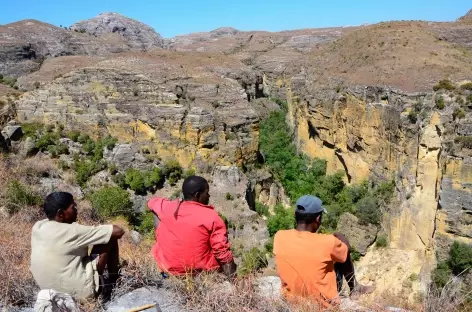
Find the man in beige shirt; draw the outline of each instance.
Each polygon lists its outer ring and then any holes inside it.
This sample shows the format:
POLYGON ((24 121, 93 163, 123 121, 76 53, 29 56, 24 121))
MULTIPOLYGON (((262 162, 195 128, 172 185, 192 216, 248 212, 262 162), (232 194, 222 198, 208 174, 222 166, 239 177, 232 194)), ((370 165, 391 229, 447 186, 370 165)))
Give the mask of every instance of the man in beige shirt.
POLYGON ((77 219, 77 208, 72 194, 63 192, 56 192, 48 195, 45 200, 44 209, 48 219, 39 221, 33 226, 31 242, 31 271, 36 282, 41 289, 50 289, 60 292, 67 293, 79 299, 85 299, 95 297, 104 289, 99 281, 105 270, 107 268, 109 278, 107 283, 113 288, 118 277, 119 255, 117 240, 124 236, 124 230, 115 225, 86 226, 75 223, 77 219), (93 246, 90 256, 88 252, 88 246, 93 246))

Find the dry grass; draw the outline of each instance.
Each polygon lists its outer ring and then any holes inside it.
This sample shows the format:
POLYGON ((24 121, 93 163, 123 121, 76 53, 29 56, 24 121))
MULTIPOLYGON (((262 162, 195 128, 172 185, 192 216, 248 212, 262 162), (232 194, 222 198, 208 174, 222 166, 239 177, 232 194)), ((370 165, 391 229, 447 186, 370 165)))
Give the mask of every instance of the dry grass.
POLYGON ((2 230, 2 235, 0 235, 0 302, 6 305, 27 305, 33 303, 38 289, 29 270, 30 258, 30 239, 32 224, 43 217, 39 211, 24 209, 10 218, 0 218, 0 227, 2 230))

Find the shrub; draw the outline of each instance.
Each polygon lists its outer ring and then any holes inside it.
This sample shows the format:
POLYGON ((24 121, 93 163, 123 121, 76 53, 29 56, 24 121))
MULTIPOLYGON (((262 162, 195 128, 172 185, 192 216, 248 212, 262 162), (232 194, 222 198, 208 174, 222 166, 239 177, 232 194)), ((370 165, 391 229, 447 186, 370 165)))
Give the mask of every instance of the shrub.
POLYGON ((255 205, 255 210, 260 216, 264 216, 268 217, 270 215, 269 212, 269 208, 265 205, 257 201, 255 205))
POLYGON ((103 168, 101 164, 96 162, 94 162, 87 160, 80 160, 75 162, 76 179, 77 183, 81 186, 84 186, 90 177, 99 171, 103 168))
POLYGON ((64 154, 68 154, 69 152, 68 147, 66 144, 60 143, 56 145, 50 145, 47 147, 47 151, 50 153, 52 158, 57 158, 59 155, 64 154))
POLYGON ((227 192, 225 196, 226 200, 232 201, 233 199, 234 201, 234 196, 232 195, 228 192, 227 192))
POLYGON ((185 170, 183 174, 183 178, 186 178, 191 176, 195 176, 196 174, 196 172, 194 168, 190 168, 186 170, 185 170))
POLYGON ((167 179, 170 185, 175 185, 176 183, 182 176, 183 171, 181 166, 178 162, 177 160, 169 160, 165 165, 163 170, 163 174, 167 179))
POLYGON ((27 206, 40 205, 42 204, 42 198, 28 186, 22 183, 17 180, 13 180, 8 183, 6 189, 5 197, 6 201, 6 207, 8 212, 12 214, 17 212, 23 208, 27 206))
POLYGON ((154 214, 149 211, 144 212, 146 213, 141 213, 138 218, 138 222, 136 228, 136 230, 140 233, 144 235, 148 235, 149 236, 154 235, 155 226, 154 223, 154 214))
POLYGON ((467 102, 468 104, 472 104, 472 94, 470 95, 468 95, 467 98, 467 102))
POLYGON ((49 146, 58 144, 58 140, 59 138, 57 134, 48 132, 46 133, 40 137, 36 143, 36 148, 43 152, 47 150, 49 146))
POLYGON ((35 88, 35 89, 39 89, 40 85, 40 82, 36 81, 37 82, 33 82, 35 83, 33 84, 35 88))
POLYGON ((472 91, 472 82, 467 82, 469 83, 462 84, 461 87, 462 90, 468 90, 472 91))
POLYGON ((75 131, 71 131, 67 133, 66 136, 68 138, 74 142, 78 142, 79 141, 80 133, 81 132, 75 131))
POLYGON ((467 244, 455 241, 452 245, 449 254, 449 258, 448 263, 451 269, 453 274, 457 275, 462 274, 466 271, 472 269, 472 246, 467 244))
POLYGON ((90 137, 86 134, 81 134, 78 138, 78 142, 82 144, 83 144, 90 140, 90 137))
POLYGON ((445 106, 444 99, 442 96, 438 96, 440 97, 436 98, 436 108, 441 110, 444 109, 445 106))
POLYGON ((438 91, 442 89, 446 90, 451 91, 455 89, 455 87, 450 80, 444 79, 440 81, 439 82, 437 85, 433 86, 433 90, 436 91, 438 91))
POLYGON ((159 186, 162 182, 162 177, 160 169, 156 167, 151 171, 146 172, 131 168, 126 171, 124 182, 124 188, 128 187, 132 190, 139 194, 145 194, 149 190, 153 190, 159 186))
POLYGON ((442 288, 449 282, 452 275, 452 272, 447 262, 440 262, 437 266, 433 272, 432 277, 434 283, 437 288, 442 288))
POLYGON ((145 185, 147 189, 153 190, 161 185, 163 181, 163 177, 160 168, 156 167, 154 169, 148 172, 147 173, 145 177, 145 185))
POLYGON ((352 247, 350 252, 351 260, 354 262, 359 261, 361 257, 360 251, 359 253, 354 247, 352 247))
POLYGON ((100 217, 104 218, 108 218, 120 215, 127 217, 129 217, 133 214, 132 207, 133 205, 129 198, 128 192, 118 187, 104 187, 96 192, 91 196, 91 200, 93 207, 97 212, 100 217))
POLYGON ((456 99, 456 103, 458 103, 460 105, 466 104, 465 103, 464 99, 460 96, 457 96, 456 99))
POLYGON ((267 222, 267 226, 270 237, 272 237, 280 230, 293 229, 295 225, 295 218, 293 209, 285 209, 282 205, 277 205, 274 209, 275 215, 269 217, 267 222))
POLYGON ((239 270, 238 275, 242 276, 254 273, 268 266, 268 261, 266 257, 264 252, 259 249, 254 247, 247 252, 243 253, 240 266, 239 265, 239 270))
POLYGON ((126 179, 124 174, 120 173, 118 173, 112 177, 112 181, 117 184, 120 188, 125 189, 128 187, 126 183, 126 179))
POLYGON ((456 108, 453 114, 453 119, 460 119, 465 118, 465 113, 462 109, 458 108, 456 108))
POLYGON ((375 243, 376 247, 380 248, 384 248, 388 246, 388 244, 387 237, 383 236, 379 236, 379 238, 378 236, 375 243))
POLYGON ((472 136, 458 136, 460 137, 456 137, 454 141, 456 142, 454 143, 461 144, 463 148, 464 147, 470 149, 472 149, 472 136))
POLYGON ((43 125, 39 123, 25 123, 21 125, 23 133, 25 137, 30 137, 35 138, 37 137, 39 132, 43 129, 43 125))
POLYGON ((361 224, 370 224, 379 225, 381 220, 381 213, 379 205, 377 200, 373 197, 365 197, 359 201, 356 205, 356 214, 361 224))
POLYGON ((130 188, 132 190, 140 194, 146 194, 145 178, 141 171, 140 171, 136 169, 130 168, 126 171, 125 178, 125 182, 130 188))

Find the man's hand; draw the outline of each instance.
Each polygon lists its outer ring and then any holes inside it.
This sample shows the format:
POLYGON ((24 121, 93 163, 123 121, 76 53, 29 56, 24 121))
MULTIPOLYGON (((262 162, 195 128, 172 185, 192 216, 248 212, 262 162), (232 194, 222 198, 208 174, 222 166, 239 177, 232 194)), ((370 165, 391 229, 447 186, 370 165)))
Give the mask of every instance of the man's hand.
POLYGON ((233 259, 231 262, 224 264, 221 265, 223 272, 230 280, 234 280, 234 279, 236 276, 236 271, 237 267, 233 259))
POLYGON ((111 237, 113 239, 120 239, 125 233, 125 231, 120 227, 116 225, 113 225, 113 229, 111 237))
POLYGON ((347 245, 349 251, 351 251, 351 246, 348 240, 343 234, 337 232, 332 234, 342 242, 347 245))

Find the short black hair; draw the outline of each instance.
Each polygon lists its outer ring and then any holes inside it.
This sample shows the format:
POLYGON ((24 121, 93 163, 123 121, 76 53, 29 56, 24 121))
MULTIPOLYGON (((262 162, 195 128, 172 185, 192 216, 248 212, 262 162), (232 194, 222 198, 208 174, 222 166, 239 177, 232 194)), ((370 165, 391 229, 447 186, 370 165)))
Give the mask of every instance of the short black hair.
POLYGON ((184 181, 182 187, 182 191, 184 199, 185 200, 191 200, 195 197, 197 193, 201 193, 205 191, 205 190, 208 186, 208 183, 206 179, 200 176, 188 176, 184 181))
POLYGON ((317 218, 322 216, 322 212, 316 213, 307 213, 303 211, 297 209, 295 212, 295 219, 297 224, 305 224, 307 225, 313 223, 317 218))
POLYGON ((53 192, 48 195, 45 200, 43 207, 45 213, 49 220, 54 220, 59 210, 64 210, 74 203, 73 195, 67 192, 53 192))

